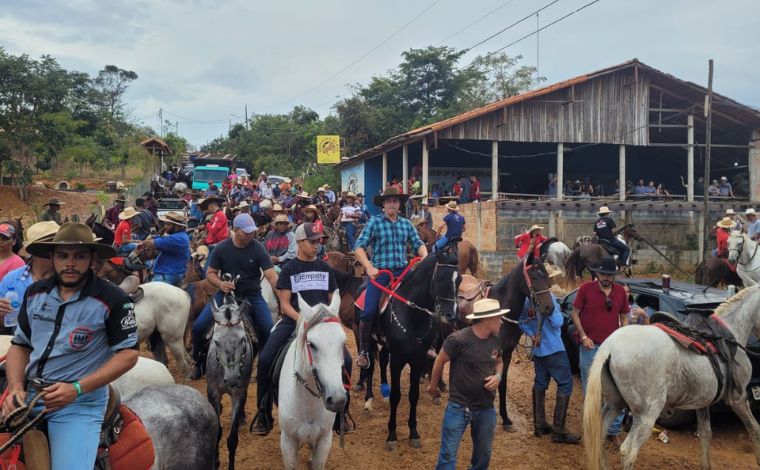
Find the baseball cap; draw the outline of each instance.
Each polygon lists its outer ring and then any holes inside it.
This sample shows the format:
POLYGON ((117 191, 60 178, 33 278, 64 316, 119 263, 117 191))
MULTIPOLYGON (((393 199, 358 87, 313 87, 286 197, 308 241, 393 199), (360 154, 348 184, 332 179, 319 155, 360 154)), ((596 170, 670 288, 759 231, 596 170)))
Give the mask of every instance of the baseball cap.
POLYGON ((239 229, 248 234, 253 232, 258 228, 250 214, 243 213, 236 216, 233 220, 233 228, 239 229))
POLYGON ((12 225, 5 223, 1 224, 0 225, 0 235, 2 235, 8 238, 14 238, 16 231, 15 233, 15 229, 12 225))
POLYGON ((309 240, 320 240, 323 235, 321 230, 316 226, 313 223, 307 222, 298 226, 295 232, 296 241, 309 240))

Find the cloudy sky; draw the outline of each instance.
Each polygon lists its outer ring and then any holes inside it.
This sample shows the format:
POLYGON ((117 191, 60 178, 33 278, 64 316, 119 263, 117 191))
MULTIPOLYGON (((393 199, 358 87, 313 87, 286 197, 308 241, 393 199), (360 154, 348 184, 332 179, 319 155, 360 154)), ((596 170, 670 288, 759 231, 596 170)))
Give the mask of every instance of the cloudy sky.
MULTIPOLYGON (((159 107, 164 109, 164 118, 179 123, 179 132, 197 146, 226 132, 230 122, 242 122, 246 103, 250 114, 282 113, 301 103, 325 115, 350 83, 365 83, 371 75, 385 72, 399 63, 401 52, 413 47, 442 44, 466 49, 554 0, 320 0, 289 0, 269 1, 231 0, 0 0, 0 45, 13 54, 54 55, 64 67, 94 74, 107 63, 135 71, 140 76, 126 95, 133 116, 157 128, 159 107)), ((551 83, 635 58, 684 79, 706 84, 707 59, 715 58, 715 90, 751 106, 760 106, 760 7, 757 0, 602 0, 540 32, 538 46, 535 35, 504 50, 511 55, 522 55, 526 64, 539 63, 541 73, 551 83)), ((472 50, 463 61, 508 45, 537 28, 535 16, 472 50)), ((539 13, 539 25, 546 25, 593 0, 560 0, 539 13)))

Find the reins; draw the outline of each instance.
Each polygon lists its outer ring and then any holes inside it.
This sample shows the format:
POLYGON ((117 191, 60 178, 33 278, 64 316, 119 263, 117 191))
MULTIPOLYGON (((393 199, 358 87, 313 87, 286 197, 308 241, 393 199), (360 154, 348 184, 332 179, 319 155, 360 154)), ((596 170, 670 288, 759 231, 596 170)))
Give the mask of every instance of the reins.
MULTIPOLYGON (((526 257, 523 261, 523 277, 528 287, 531 304, 535 307, 537 303, 536 298, 538 295, 550 292, 550 289, 546 289, 539 291, 534 291, 532 283, 529 273, 529 267, 534 266, 528 264, 526 257)), ((538 347, 541 343, 542 337, 542 329, 544 317, 543 313, 537 316, 537 328, 534 342, 535 342, 534 347, 538 347)), ((519 324, 518 320, 513 323, 519 324)))
MULTIPOLYGON (((755 243, 755 249, 752 255, 748 261, 744 263, 740 262, 739 258, 743 252, 744 247, 746 242, 743 235, 742 237, 742 241, 740 249, 733 248, 728 251, 735 251, 738 253, 737 258, 737 264, 745 266, 751 263, 755 257, 758 251, 760 244, 755 243)), ((760 266, 759 266, 751 270, 746 271, 748 272, 753 272, 760 269, 760 266)))

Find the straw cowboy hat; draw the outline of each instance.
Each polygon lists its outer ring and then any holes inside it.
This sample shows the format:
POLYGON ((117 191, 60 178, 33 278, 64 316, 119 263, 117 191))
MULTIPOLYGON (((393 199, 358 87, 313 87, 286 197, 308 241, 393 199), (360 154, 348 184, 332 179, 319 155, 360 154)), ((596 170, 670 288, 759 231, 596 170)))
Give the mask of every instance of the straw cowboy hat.
POLYGON ((32 225, 26 230, 25 239, 23 246, 18 254, 24 257, 29 256, 29 253, 25 250, 31 243, 41 241, 51 241, 56 233, 57 233, 60 227, 55 221, 44 221, 32 225))
POLYGON ((310 197, 308 193, 309 192, 303 191, 296 196, 297 197, 305 199, 309 199, 310 197))
POLYGON ((612 257, 602 257, 597 263, 597 264, 591 267, 590 270, 595 273, 611 275, 617 274, 617 267, 615 261, 612 257))
MULTIPOLYGON (((264 210, 266 210, 272 208, 272 201, 268 199, 264 199, 259 203, 259 207, 264 210)), ((242 206, 242 203, 238 206, 242 206)), ((246 204, 247 206, 247 201, 246 204)))
POLYGON ((349 191, 345 196, 347 198, 351 198, 355 199, 356 198, 356 194, 352 192, 349 191))
POLYGON ((208 205, 213 202, 217 203, 220 207, 225 201, 225 200, 215 195, 211 195, 199 203, 200 208, 204 211, 208 209, 208 205))
POLYGON ((313 211, 318 214, 319 214, 319 210, 318 209, 315 205, 311 204, 304 208, 304 211, 313 211))
POLYGON ((272 211, 276 213, 276 212, 280 212, 284 211, 282 204, 276 203, 272 206, 272 211))
POLYGON ((607 206, 603 206, 598 210, 598 214, 607 214, 611 212, 609 208, 607 206))
POLYGON ((735 225, 734 224, 733 220, 729 217, 723 217, 720 221, 716 223, 716 226, 720 228, 731 228, 735 225))
POLYGON ((408 194, 401 193, 398 188, 393 186, 390 186, 385 188, 385 189, 381 195, 375 195, 373 198, 373 202, 375 206, 382 208, 384 201, 389 198, 397 198, 402 207, 410 197, 408 194))
MULTIPOLYGON (((242 209, 250 206, 246 200, 244 200, 240 202, 236 208, 237 209, 242 209)), ((268 202, 268 200, 263 201, 266 202, 268 202)), ((264 207, 260 205, 260 207, 264 208, 264 207)), ((271 207, 271 202, 269 204, 271 207)))
POLYGON ((139 215, 140 212, 136 211, 134 207, 130 206, 131 207, 126 207, 123 211, 119 213, 118 218, 121 220, 127 220, 139 215))
POLYGON ((451 211, 459 211, 459 209, 457 203, 454 201, 450 201, 445 205, 446 209, 447 209, 451 211))
POLYGON ((191 257, 196 259, 201 260, 205 259, 209 254, 209 250, 207 246, 205 245, 200 245, 196 250, 196 251, 191 254, 191 257))
POLYGON ((540 226, 536 224, 535 224, 530 227, 529 232, 533 232, 535 230, 544 230, 544 227, 540 226))
POLYGON ((292 181, 289 177, 285 177, 284 179, 283 177, 283 182, 286 183, 291 183, 292 181))
POLYGON ((97 242, 90 228, 86 224, 72 222, 62 224, 59 229, 51 241, 37 241, 29 244, 26 248, 27 252, 32 255, 43 258, 49 258, 51 251, 57 246, 86 246, 91 248, 101 259, 115 257, 117 253, 115 248, 109 245, 102 244, 97 242))
POLYGON ((283 214, 279 214, 274 218, 273 222, 274 224, 281 223, 285 223, 290 224, 290 222, 287 216, 283 214))
POLYGON ((483 299, 474 303, 472 313, 466 316, 466 320, 473 320, 489 318, 499 316, 504 316, 511 311, 508 309, 501 309, 498 300, 494 299, 483 299))
POLYGON ((45 207, 54 205, 61 206, 65 204, 66 203, 61 201, 57 198, 49 198, 48 202, 42 206, 45 207))
POLYGON ((159 220, 165 223, 170 223, 178 226, 185 227, 187 226, 186 222, 187 218, 184 213, 177 211, 170 211, 163 216, 159 216, 159 220))

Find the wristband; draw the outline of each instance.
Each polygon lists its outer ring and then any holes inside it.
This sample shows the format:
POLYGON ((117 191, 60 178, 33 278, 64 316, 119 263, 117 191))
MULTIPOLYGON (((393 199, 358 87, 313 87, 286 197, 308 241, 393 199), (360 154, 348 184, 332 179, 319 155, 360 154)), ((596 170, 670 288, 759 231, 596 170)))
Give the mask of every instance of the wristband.
POLYGON ((77 397, 81 396, 83 392, 80 383, 77 381, 76 381, 72 383, 76 391, 77 397))
POLYGON ((581 340, 589 339, 587 338, 589 337, 585 335, 581 337, 581 340))

